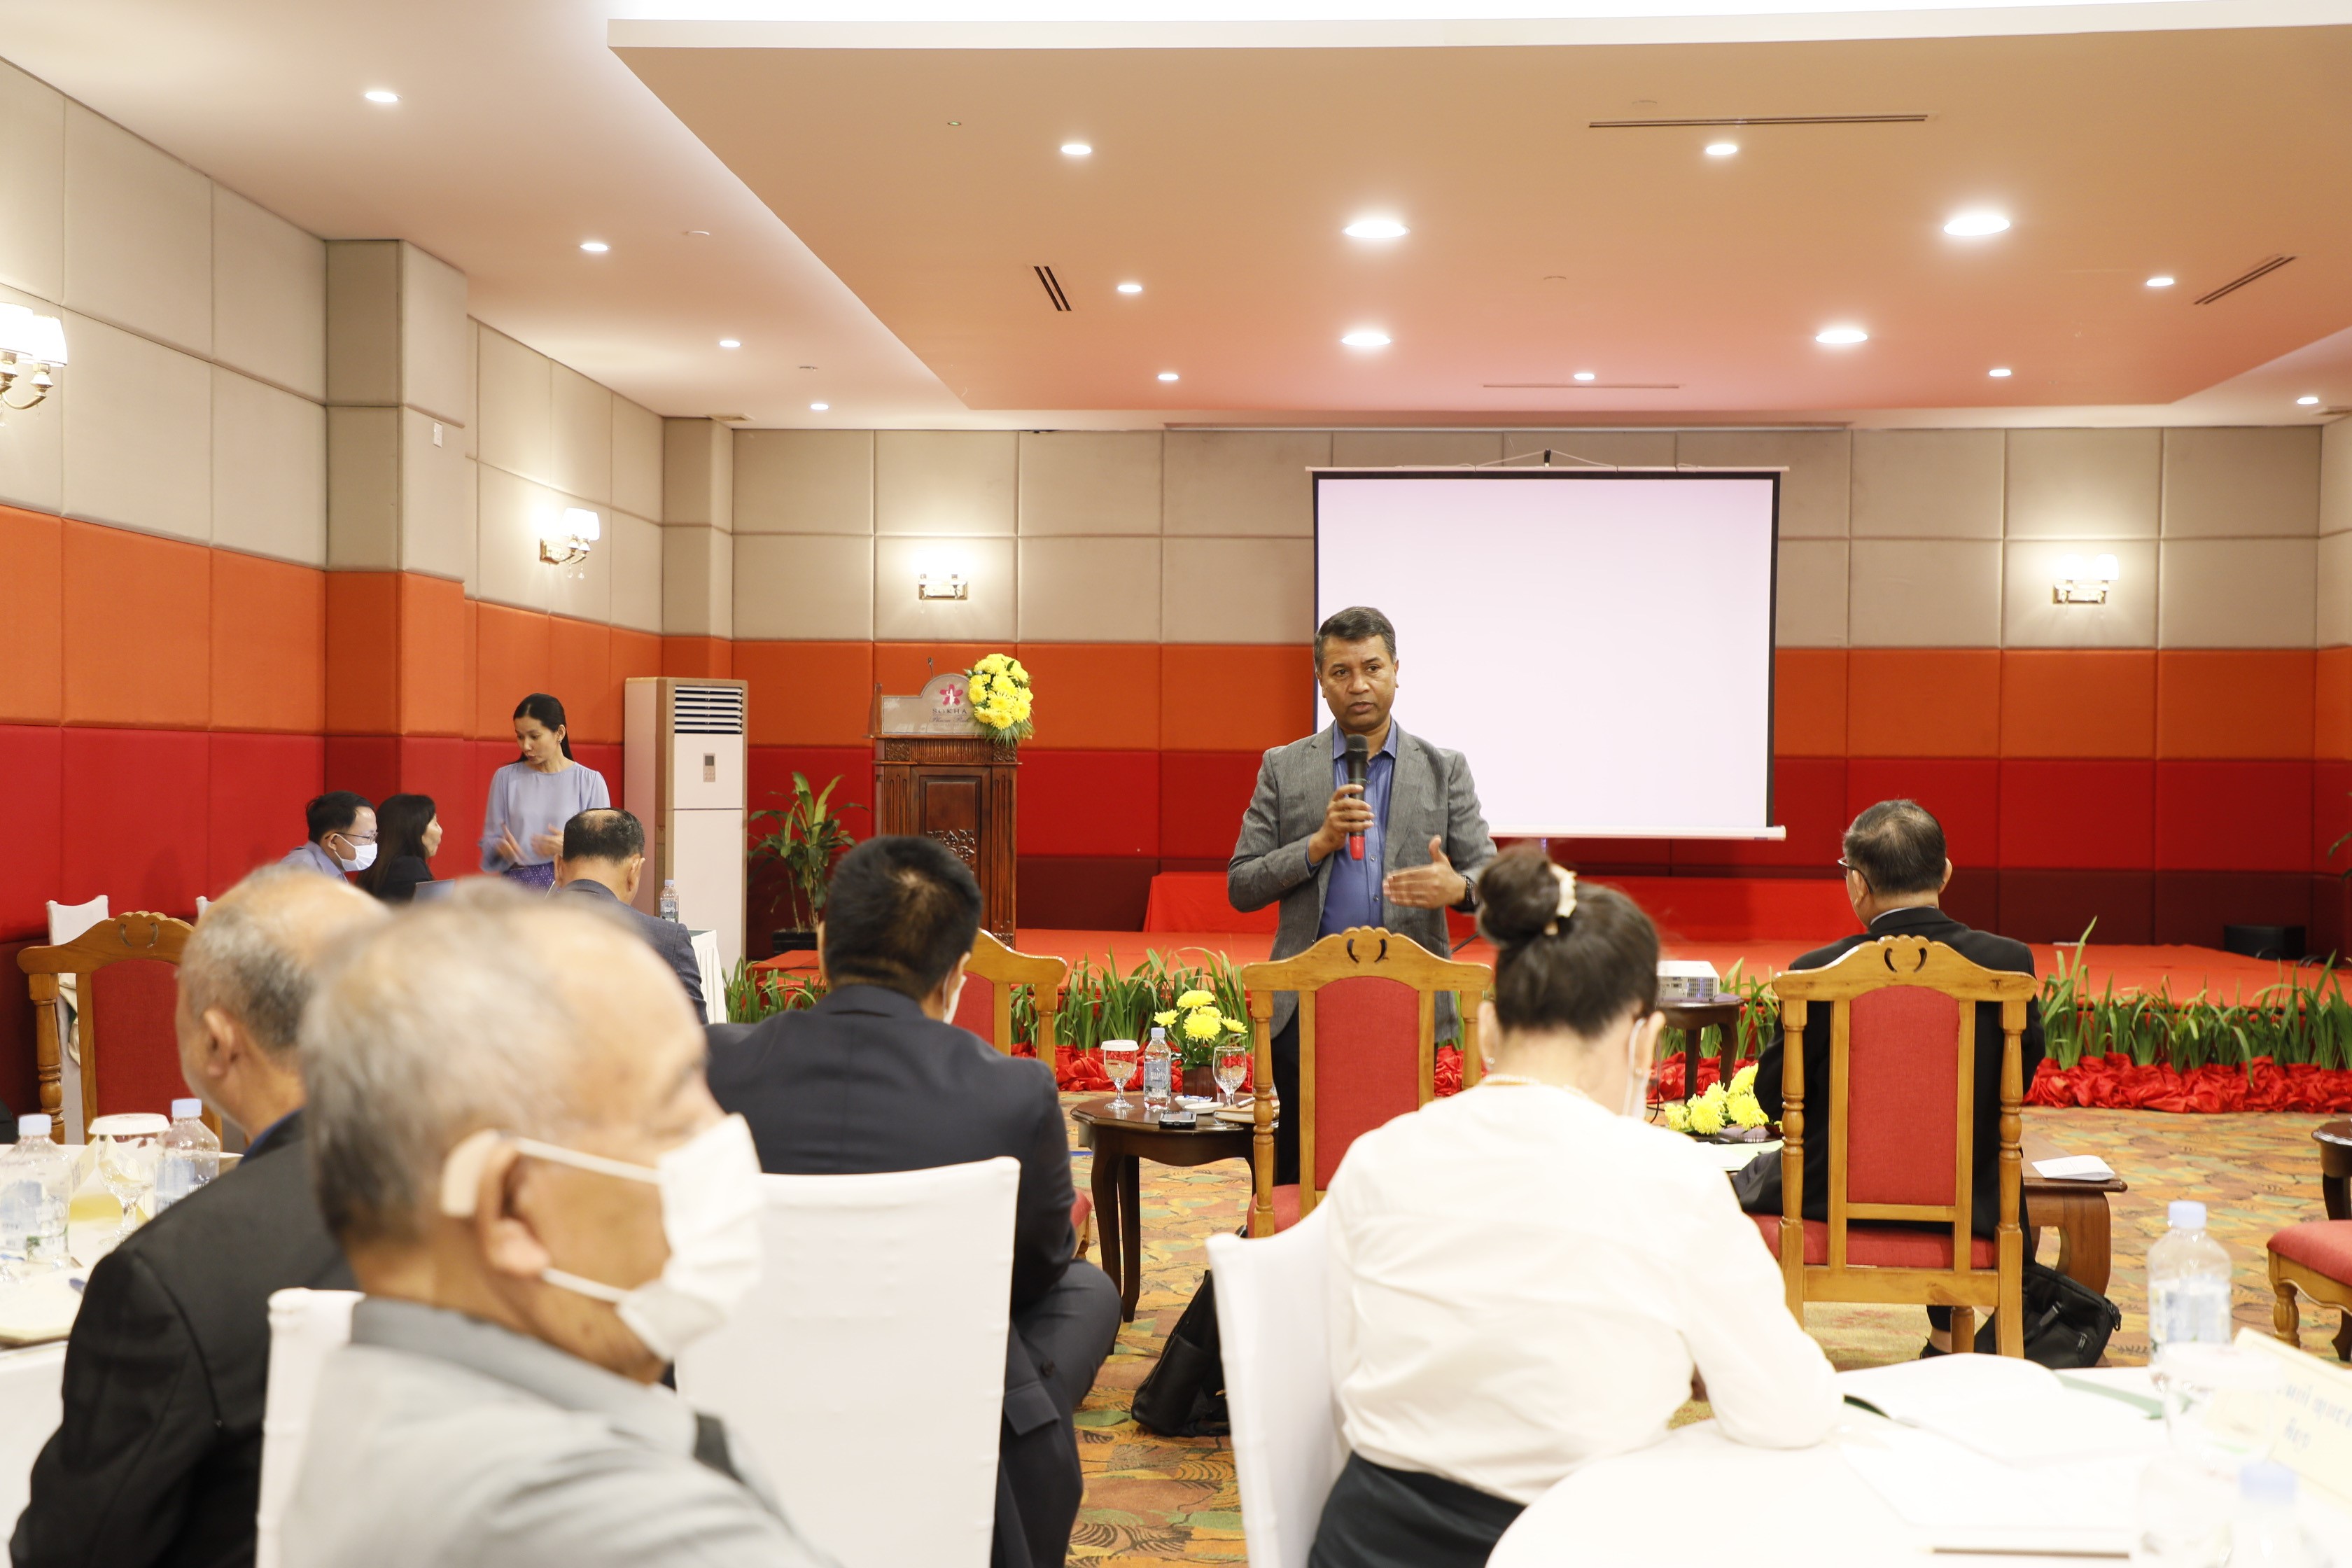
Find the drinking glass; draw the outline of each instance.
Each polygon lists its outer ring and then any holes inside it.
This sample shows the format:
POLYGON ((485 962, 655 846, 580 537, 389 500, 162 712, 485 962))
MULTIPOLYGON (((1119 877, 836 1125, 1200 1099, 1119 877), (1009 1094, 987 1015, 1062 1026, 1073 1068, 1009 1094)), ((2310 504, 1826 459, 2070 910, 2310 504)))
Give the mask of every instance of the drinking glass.
POLYGON ((1246 1075, 1252 1053, 1250 1046, 1229 1040, 1218 1046, 1213 1059, 1214 1079, 1226 1108, 1231 1109, 1234 1103, 1234 1095, 1246 1075))
POLYGON ((168 1119, 153 1114, 126 1114, 98 1118, 88 1129, 91 1140, 97 1146, 97 1169, 102 1184, 121 1205, 121 1217, 114 1237, 118 1242, 138 1226, 137 1211, 142 1201, 152 1189, 161 1155, 161 1136, 170 1129, 168 1119))
POLYGON ((1133 1080, 1138 1063, 1138 1042, 1131 1040, 1107 1040, 1102 1043, 1101 1051, 1105 1072, 1117 1091, 1108 1109, 1115 1113, 1130 1109, 1130 1102, 1124 1100, 1124 1089, 1133 1080))
POLYGON ((2282 1426, 2279 1391, 2284 1379, 2276 1364, 2258 1354, 2229 1344, 2191 1342, 2162 1345, 2151 1363, 2152 1378, 2163 1406, 2172 1449, 2223 1475, 2233 1475, 2244 1463, 2267 1458, 2282 1426))

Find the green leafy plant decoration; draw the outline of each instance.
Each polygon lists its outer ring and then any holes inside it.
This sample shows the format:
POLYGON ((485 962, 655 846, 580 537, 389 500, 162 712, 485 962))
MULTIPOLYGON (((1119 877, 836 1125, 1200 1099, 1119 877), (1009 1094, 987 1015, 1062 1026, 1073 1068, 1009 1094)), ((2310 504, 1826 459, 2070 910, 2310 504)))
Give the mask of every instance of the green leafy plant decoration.
MULTIPOLYGON (((768 860, 782 865, 793 889, 792 919, 805 918, 807 923, 793 929, 813 930, 823 915, 833 862, 856 842, 831 805, 831 796, 842 780, 838 774, 820 791, 814 791, 805 774, 794 771, 789 805, 783 809, 766 808, 751 814, 750 824, 756 830, 765 819, 775 824, 770 831, 752 840, 750 854, 753 865, 768 860)), ((842 811, 867 809, 861 804, 846 803, 842 811)), ((780 792, 770 792, 771 798, 784 798, 780 792)))

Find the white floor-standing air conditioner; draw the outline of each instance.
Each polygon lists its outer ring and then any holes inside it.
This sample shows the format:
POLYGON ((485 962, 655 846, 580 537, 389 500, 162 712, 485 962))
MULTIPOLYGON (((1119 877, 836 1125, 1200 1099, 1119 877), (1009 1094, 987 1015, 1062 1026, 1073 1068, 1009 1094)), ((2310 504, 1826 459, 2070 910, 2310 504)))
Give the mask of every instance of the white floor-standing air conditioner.
POLYGON ((625 684, 625 802, 642 821, 647 837, 646 867, 635 902, 644 911, 656 914, 663 881, 676 881, 684 924, 718 932, 721 971, 730 973, 743 953, 746 921, 747 682, 732 679, 630 678, 625 684))

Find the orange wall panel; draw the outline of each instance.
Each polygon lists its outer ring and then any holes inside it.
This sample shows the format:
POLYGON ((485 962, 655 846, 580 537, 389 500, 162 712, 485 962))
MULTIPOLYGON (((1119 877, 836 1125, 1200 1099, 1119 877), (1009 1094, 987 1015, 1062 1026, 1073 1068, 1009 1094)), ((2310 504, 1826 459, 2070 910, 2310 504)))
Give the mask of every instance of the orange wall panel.
POLYGON ((1016 655, 1031 675, 1036 704, 1036 733, 1029 744, 1049 749, 1156 750, 1161 744, 1161 647, 1156 644, 1022 644, 1016 655))
POLYGON ((0 720, 55 724, 62 716, 62 522, 55 516, 0 506, 0 584, 5 584, 6 609, 0 616, 0 720))
POLYGON ((326 731, 331 734, 396 734, 400 721, 400 574, 373 572, 331 572, 325 574, 325 631, 326 731))
POLYGON ((733 675, 747 681, 751 742, 756 745, 856 745, 866 742, 872 705, 874 644, 864 642, 736 642, 731 652, 733 675))
POLYGON ((962 671, 991 652, 1013 653, 1013 644, 962 643, 928 644, 880 642, 874 644, 874 681, 880 682, 886 695, 916 694, 933 675, 962 671))
POLYGON ((2003 756, 2044 758, 2096 757, 2145 758, 2155 755, 2157 657, 2153 650, 2007 650, 2001 657, 2000 752, 2003 756))
POLYGON ((733 677, 732 643, 725 638, 679 636, 660 637, 660 675, 692 678, 733 677))
POLYGON ((514 710, 528 694, 549 691, 551 683, 549 615, 478 603, 476 607, 478 653, 475 689, 474 733, 480 739, 511 739, 514 710))
POLYGON ((608 626, 557 616, 551 619, 549 636, 550 691, 564 704, 572 741, 607 744, 623 739, 620 695, 611 678, 611 634, 608 626))
POLYGON ((68 724, 203 730, 210 717, 210 577, 212 551, 207 547, 69 520, 64 523, 62 556, 63 719, 68 724))
POLYGON ((400 734, 415 736, 464 737, 471 727, 473 703, 468 642, 471 616, 462 583, 415 574, 400 575, 400 734))
POLYGON ((2315 659, 2314 755, 2323 761, 2352 761, 2352 647, 2340 647, 2319 649, 2315 659))
POLYGON ((1257 751, 1282 744, 1310 732, 1327 718, 1317 698, 1311 648, 1307 645, 1166 645, 1161 647, 1160 746, 1171 751, 1257 751))
POLYGON ((1779 756, 1843 756, 1846 749, 1847 656, 1845 649, 1787 648, 1775 652, 1773 752, 1779 756))
POLYGON ((1848 754, 1858 756, 1959 757, 1997 755, 2000 731, 2000 654, 1995 649, 1931 649, 1856 648, 1848 652, 1848 754))
POLYGON ((611 631, 611 671, 618 702, 628 679, 642 677, 659 677, 663 672, 663 639, 656 634, 646 633, 615 626, 611 631))
POLYGON ((2309 649, 2191 650, 2169 649, 2158 652, 2158 755, 2164 758, 2305 759, 2313 755, 2316 655, 2309 649))
POLYGON ((319 734, 325 729, 327 575, 322 570, 217 550, 211 559, 211 726, 219 730, 319 734))

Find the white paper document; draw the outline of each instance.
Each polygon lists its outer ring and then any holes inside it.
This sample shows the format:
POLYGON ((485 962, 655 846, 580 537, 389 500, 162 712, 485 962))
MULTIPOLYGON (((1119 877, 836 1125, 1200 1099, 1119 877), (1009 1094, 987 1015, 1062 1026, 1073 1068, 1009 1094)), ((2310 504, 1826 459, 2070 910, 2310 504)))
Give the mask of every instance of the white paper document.
POLYGON ((2042 1178, 2054 1180, 2105 1181, 2114 1178, 2115 1173, 2102 1159, 2090 1155, 2080 1155, 2034 1162, 2034 1170, 2042 1178))

